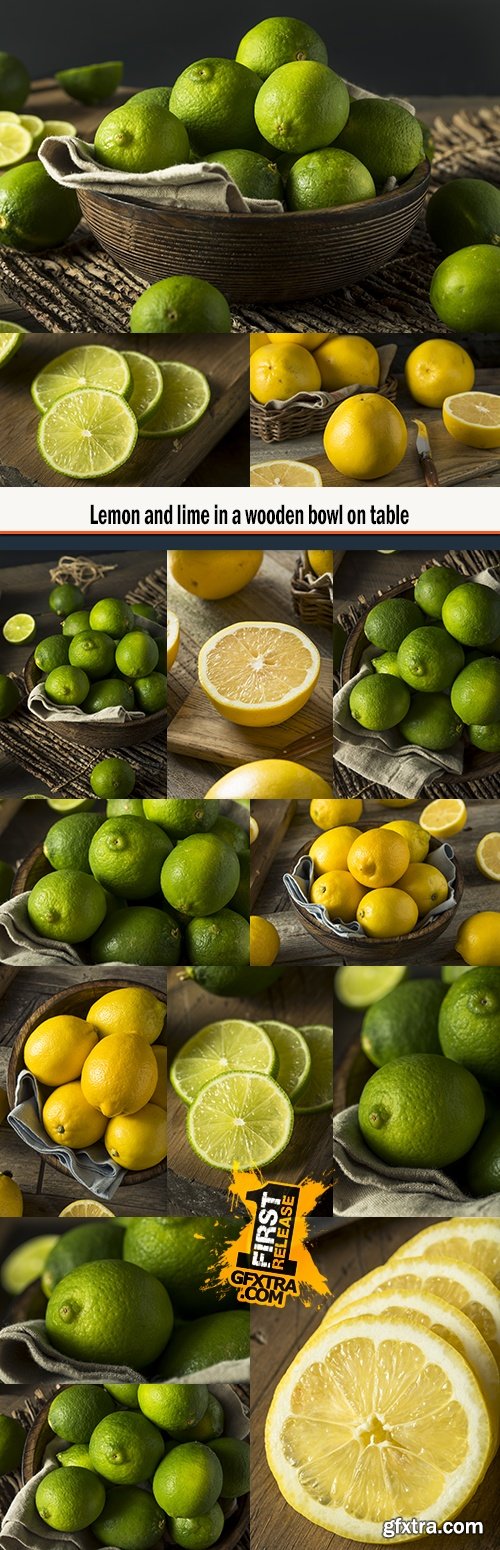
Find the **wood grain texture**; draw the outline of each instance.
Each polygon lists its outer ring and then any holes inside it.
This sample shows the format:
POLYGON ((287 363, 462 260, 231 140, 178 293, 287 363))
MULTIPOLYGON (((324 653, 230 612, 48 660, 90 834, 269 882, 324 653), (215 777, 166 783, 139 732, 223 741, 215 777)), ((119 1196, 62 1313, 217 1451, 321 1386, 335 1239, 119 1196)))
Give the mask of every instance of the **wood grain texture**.
MULTIPOLYGON (((258 803, 259 814, 258 823, 259 831, 251 849, 251 876, 250 897, 251 911, 254 912, 262 888, 275 857, 279 852, 296 810, 296 802, 258 803)), ((258 807, 254 802, 253 807, 258 807)))
MULTIPOLYGON (((252 1411, 251 1538, 252 1550, 370 1550, 365 1543, 332 1535, 307 1521, 286 1504, 270 1471, 265 1457, 264 1430, 267 1413, 277 1384, 296 1353, 318 1326, 326 1307, 306 1308, 295 1299, 290 1299, 284 1310, 254 1312, 252 1319, 252 1411)), ((400 1221, 368 1221, 333 1231, 314 1247, 315 1258, 326 1277, 333 1296, 337 1296, 353 1282, 384 1261, 410 1236, 407 1223, 400 1221)), ((498 1492, 500 1484, 500 1457, 498 1453, 473 1499, 459 1515, 462 1521, 482 1521, 484 1527, 480 1542, 484 1550, 498 1550, 498 1492)), ((412 1235, 428 1225, 428 1220, 412 1221, 412 1235)))
MULTIPOLYGON (((129 335, 93 335, 93 342, 119 349, 131 347, 158 360, 180 360, 204 372, 210 384, 211 399, 208 409, 197 425, 182 438, 139 437, 133 455, 122 468, 99 481, 99 487, 141 488, 181 486, 214 447, 219 446, 236 421, 248 410, 248 340, 244 337, 221 335, 199 336, 134 335, 132 342, 129 335)), ((31 381, 47 362, 66 350, 89 342, 87 335, 61 334, 56 340, 50 335, 29 335, 2 375, 0 390, 0 463, 14 463, 21 473, 45 486, 81 487, 82 481, 65 478, 51 469, 38 452, 36 439, 39 415, 30 394, 31 381)), ((223 451, 220 447, 219 482, 225 483, 223 451)), ((248 459, 242 460, 241 483, 248 479, 248 459)), ((168 503, 159 498, 159 506, 168 503)))
MULTIPOLYGON (((194 688, 168 728, 168 747, 173 753, 196 759, 206 758, 207 749, 215 765, 233 768, 243 763, 262 759, 283 757, 286 747, 302 738, 310 740, 331 723, 332 689, 332 665, 323 660, 318 681, 311 697, 302 709, 280 725, 262 728, 237 726, 220 715, 200 687, 194 688)), ((320 748, 308 756, 307 764, 327 780, 331 779, 332 757, 332 744, 329 749, 320 748)))

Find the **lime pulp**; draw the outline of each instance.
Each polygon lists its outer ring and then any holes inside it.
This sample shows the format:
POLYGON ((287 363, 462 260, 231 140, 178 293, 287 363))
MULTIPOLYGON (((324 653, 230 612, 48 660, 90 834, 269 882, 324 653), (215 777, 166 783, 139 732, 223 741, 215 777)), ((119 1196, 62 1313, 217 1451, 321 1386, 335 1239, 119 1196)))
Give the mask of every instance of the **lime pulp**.
POLYGON ((320 1112, 331 1108, 333 1101, 333 1029, 324 1025, 309 1025, 300 1029, 308 1045, 311 1057, 311 1066, 309 1076, 299 1095, 299 1100, 295 1105, 296 1113, 320 1112))
POLYGON ((207 380, 203 373, 183 362, 161 361, 159 365, 163 380, 163 395, 156 411, 141 429, 140 434, 145 437, 164 436, 176 437, 184 435, 197 424, 206 411, 210 402, 210 388, 207 380))
POLYGON ((10 644, 21 644, 30 642, 34 637, 36 630, 36 623, 34 617, 26 613, 19 613, 10 617, 3 625, 2 632, 5 640, 10 644))
POLYGON ((295 1114, 289 1098, 271 1077, 260 1073, 233 1070, 214 1079, 201 1089, 188 1111, 187 1120, 187 1137, 195 1152, 209 1166, 229 1171, 237 1167, 245 1169, 269 1164, 285 1149, 292 1133, 295 1114))
POLYGON ((269 1036, 278 1056, 279 1064, 275 1079, 294 1103, 305 1085, 311 1067, 311 1057, 308 1045, 302 1034, 294 1027, 275 1020, 264 1022, 260 1025, 269 1036))
POLYGON ((115 393, 93 388, 85 388, 66 395, 54 403, 40 421, 38 429, 38 448, 45 462, 56 472, 70 478, 96 480, 114 472, 129 459, 135 447, 138 431, 136 419, 126 402, 115 393))
POLYGON ((200 1030, 183 1045, 173 1061, 170 1072, 171 1085, 182 1100, 189 1104, 196 1098, 201 1088, 216 1077, 231 1071, 251 1071, 269 1075, 273 1074, 277 1065, 277 1057, 271 1040, 260 1026, 243 1020, 225 1019, 208 1025, 200 1030))
POLYGON ((100 388, 127 398, 132 385, 131 372, 124 355, 110 347, 94 344, 75 347, 55 357, 46 364, 34 379, 31 390, 35 405, 43 414, 64 395, 85 387, 100 388))

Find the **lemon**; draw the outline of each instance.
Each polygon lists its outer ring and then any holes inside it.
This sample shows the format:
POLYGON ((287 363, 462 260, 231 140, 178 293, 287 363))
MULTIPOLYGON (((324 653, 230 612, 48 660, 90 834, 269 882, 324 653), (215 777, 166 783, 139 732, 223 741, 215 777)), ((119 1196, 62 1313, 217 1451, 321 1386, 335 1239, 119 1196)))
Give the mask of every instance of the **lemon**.
POLYGON ((96 480, 113 473, 131 457, 137 440, 138 429, 135 417, 123 399, 114 392, 88 387, 67 394, 55 401, 39 422, 37 437, 38 449, 45 462, 56 472, 68 478, 96 480))
MULTIPOLYGON (((253 337, 260 340, 266 344, 271 343, 275 345, 299 345, 303 348, 310 351, 316 351, 321 344, 331 336, 320 332, 294 332, 290 333, 282 332, 274 332, 270 335, 258 335, 253 337)), ((259 346, 256 343, 254 347, 256 350, 259 346)))
POLYGON ((16 1182, 9 1173, 3 1172, 0 1175, 0 1215, 4 1217, 21 1217, 23 1214, 23 1198, 21 1190, 16 1182))
POLYGON ((191 594, 205 600, 216 600, 232 596, 251 582, 259 570, 263 559, 263 550, 204 550, 198 548, 194 550, 170 550, 168 557, 169 577, 191 594))
POLYGON ((313 797, 332 797, 331 785, 321 776, 303 764, 283 759, 264 759, 241 765, 229 771, 212 785, 206 793, 206 797, 229 797, 233 799, 253 798, 284 799, 300 798, 309 800, 313 797))
POLYGON ((320 370, 311 353, 302 346, 300 342, 288 344, 269 344, 254 352, 250 361, 250 386, 251 394, 258 403, 265 404, 271 401, 282 402, 288 400, 298 393, 318 391, 321 386, 320 370))
POLYGON ((322 905, 331 919, 339 919, 346 922, 354 920, 357 909, 366 891, 366 887, 355 881, 348 871, 339 867, 327 870, 315 879, 311 888, 310 899, 315 904, 322 905))
POLYGON ((405 839, 408 845, 410 854, 410 863, 417 862, 424 862, 428 854, 430 841, 428 836, 419 823, 411 820, 397 819, 384 824, 383 828, 397 833, 405 839))
POLYGON ((126 1169, 134 1171, 155 1167, 167 1157, 167 1116, 164 1108, 151 1101, 138 1111, 129 1115, 122 1115, 112 1118, 107 1125, 104 1138, 105 1147, 114 1162, 126 1169))
POLYGON ((16 352, 20 346, 27 331, 15 324, 0 319, 0 367, 4 365, 16 352))
POLYGON ((315 575, 319 577, 326 574, 333 575, 333 566, 334 556, 332 550, 307 550, 307 559, 310 566, 315 575))
POLYGON ((155 437, 162 436, 175 437, 184 435, 196 425, 205 413, 210 402, 211 392, 207 379, 202 372, 185 363, 168 360, 158 362, 163 381, 163 393, 157 408, 142 425, 140 433, 144 437, 155 437))
POLYGON ((339 336, 328 338, 315 352, 315 359, 320 370, 322 386, 327 390, 332 391, 355 384, 378 389, 380 377, 380 363, 377 351, 371 342, 359 336, 339 336))
POLYGON ((433 1259, 437 1257, 469 1264, 473 1266, 500 1288, 500 1225, 496 1220, 455 1217, 446 1221, 433 1224, 406 1241, 392 1256, 392 1262, 421 1256, 433 1259))
POLYGON ((114 61, 107 61, 91 65, 66 69, 56 72, 55 77, 66 93, 74 100, 89 105, 101 102, 113 94, 122 81, 124 67, 122 62, 114 61))
POLYGON ((176 334, 199 333, 230 333, 232 326, 232 317, 227 301, 218 288, 201 278, 190 275, 171 275, 148 287, 139 297, 133 307, 130 316, 130 329, 132 333, 176 334))
POLYGON ((320 472, 312 465, 292 460, 277 459, 250 465, 250 487, 321 487, 323 482, 320 472))
POLYGON ((127 398, 132 386, 131 370, 123 354, 106 346, 92 344, 74 348, 57 355, 44 366, 32 383, 31 393, 36 406, 43 414, 58 399, 81 388, 92 387, 105 389, 127 398))
POLYGON ((447 899, 449 890, 447 881, 440 870, 427 862, 412 862, 400 880, 399 885, 402 890, 410 895, 417 905, 419 916, 424 916, 447 899))
POLYGON ((197 153, 210 152, 232 145, 240 149, 258 149, 259 137, 254 115, 254 107, 261 83, 258 75, 239 62, 227 58, 209 57, 195 62, 188 66, 175 81, 170 98, 170 111, 185 125, 193 148, 197 153))
POLYGON ((354 839, 346 857, 348 869, 354 878, 366 888, 381 889, 389 888, 400 879, 408 867, 410 858, 408 842, 401 834, 383 827, 378 829, 368 830, 354 839))
POLYGON ((335 828, 327 831, 316 838, 310 847, 309 854, 314 863, 314 869, 316 875, 336 870, 346 870, 349 852, 356 839, 360 837, 360 830, 350 825, 340 825, 335 828))
POLYGON ((471 966, 500 966, 500 911, 483 911, 470 916, 461 923, 454 950, 471 966))
POLYGON ((319 651, 302 631, 291 625, 256 620, 229 625, 207 640, 199 653, 198 670, 200 685, 218 712, 228 720, 239 725, 253 727, 274 726, 290 718, 304 706, 311 696, 319 675, 321 661, 319 651))
POLYGON ((484 449, 500 447, 500 395, 480 391, 470 392, 462 391, 446 397, 442 406, 442 414, 444 425, 451 436, 457 441, 465 445, 484 449))
POLYGON ((99 123, 94 140, 94 154, 97 161, 106 167, 131 174, 148 172, 178 164, 188 163, 189 157, 189 140, 184 126, 175 115, 159 103, 137 103, 133 97, 111 112, 99 123))
POLYGON ((356 1282, 338 1297, 324 1318, 327 1324, 341 1312, 351 1315, 352 1305, 373 1291, 384 1291, 385 1295, 400 1291, 427 1290, 464 1312, 479 1330, 493 1354, 498 1366, 500 1362, 500 1293, 490 1278, 471 1264, 456 1258, 450 1259, 435 1254, 421 1257, 402 1258, 394 1257, 385 1264, 373 1270, 356 1282))
POLYGON ((258 129, 268 143, 281 152, 290 152, 298 156, 328 146, 335 140, 346 123, 349 113, 349 96, 344 82, 326 64, 309 60, 299 60, 282 65, 261 85, 255 104, 255 119, 258 129))
POLYGON ((268 920, 251 914, 250 919, 250 965, 268 966, 273 964, 278 954, 280 946, 280 936, 274 924, 268 920))
POLYGON ((114 1217, 114 1212, 96 1200, 85 1199, 71 1202, 60 1211, 59 1216, 63 1217, 68 1216, 81 1218, 114 1217))
POLYGON ((327 64, 327 48, 322 39, 314 29, 306 23, 297 19, 281 16, 264 19, 250 29, 240 41, 236 55, 237 60, 255 72, 260 78, 265 79, 283 65, 293 61, 311 59, 327 64))
POLYGON ((359 160, 348 152, 334 146, 300 156, 292 164, 286 182, 286 197, 289 210, 307 210, 339 207, 374 198, 376 193, 375 185, 371 174, 359 160))
POLYGON ((138 351, 122 351, 122 358, 129 370, 130 376, 129 390, 126 397, 140 427, 152 414, 159 404, 163 391, 163 378, 158 363, 152 357, 144 355, 138 351))
POLYGON ((55 1086, 73 1081, 80 1077, 84 1062, 98 1041, 97 1032, 82 1018, 64 1013, 45 1020, 29 1035, 24 1048, 24 1062, 28 1069, 39 1081, 48 1086, 55 1086))
POLYGON ((466 393, 474 386, 475 370, 471 357, 463 347, 453 341, 445 339, 435 339, 422 342, 411 351, 405 362, 405 379, 408 390, 416 402, 427 407, 441 408, 448 395, 466 393))
POLYGON ((94 1002, 87 1013, 87 1022, 100 1038, 112 1034, 138 1035, 145 1039, 149 1044, 153 1044, 159 1038, 165 1023, 166 1015, 166 1004, 158 998, 151 989, 143 985, 130 985, 107 993, 94 1002))
POLYGON ((467 809, 463 799, 437 799, 424 807, 419 819, 419 827, 432 837, 444 840, 458 834, 464 827, 468 818, 467 809))
POLYGON ((186 1126, 187 1138, 199 1158, 210 1166, 230 1171, 237 1166, 243 1169, 268 1165, 287 1147, 293 1130, 294 1113, 290 1099, 273 1078, 262 1073, 230 1071, 207 1083, 200 1091, 188 1110, 186 1126))
POLYGON ((415 928, 418 918, 418 908, 414 900, 399 887, 379 887, 365 894, 357 910, 356 918, 367 936, 382 939, 406 935, 415 928))
POLYGON ((355 395, 339 404, 329 419, 324 434, 324 450, 329 461, 345 478, 369 481, 383 477, 399 466, 405 454, 407 445, 407 431, 404 419, 394 404, 377 393, 355 395))
POLYGON ((249 822, 249 838, 250 844, 255 843, 259 836, 259 826, 256 819, 251 815, 249 822))
POLYGON ((338 826, 355 825, 363 812, 363 800, 359 798, 350 799, 314 800, 310 803, 309 814, 312 821, 318 828, 324 831, 329 831, 338 826))
POLYGON ((494 881, 500 881, 500 832, 491 832, 482 837, 475 851, 476 864, 483 875, 494 881))
POLYGON ((157 1083, 152 1095, 151 1102, 166 1110, 168 1090, 167 1077, 168 1069, 167 1048, 163 1045, 154 1045, 153 1052, 157 1066, 158 1078, 157 1083))
POLYGON ((171 610, 167 610, 167 671, 172 668, 177 657, 180 639, 180 626, 178 616, 171 610))
POLYGON ((30 153, 32 146, 32 136, 27 129, 23 128, 20 123, 0 122, 0 168, 4 169, 14 166, 25 159, 30 153))
POLYGON ((83 1067, 81 1079, 83 1095, 90 1104, 108 1118, 134 1113, 145 1106, 150 1100, 157 1083, 158 1071, 151 1047, 146 1040, 135 1034, 113 1033, 103 1038, 87 1058, 83 1067))
POLYGON ((106 1126, 106 1121, 101 1113, 86 1100, 79 1081, 73 1081, 55 1089, 49 1096, 44 1105, 42 1113, 42 1121, 47 1134, 54 1143, 72 1148, 84 1148, 91 1147, 103 1137, 106 1126))
POLYGON ((277 1067, 276 1053, 270 1036, 263 1030, 262 1026, 240 1019, 229 1018, 214 1022, 203 1027, 183 1044, 171 1065, 170 1077, 173 1088, 183 1102, 190 1104, 205 1084, 230 1070, 250 1070, 267 1075, 274 1075, 277 1067))

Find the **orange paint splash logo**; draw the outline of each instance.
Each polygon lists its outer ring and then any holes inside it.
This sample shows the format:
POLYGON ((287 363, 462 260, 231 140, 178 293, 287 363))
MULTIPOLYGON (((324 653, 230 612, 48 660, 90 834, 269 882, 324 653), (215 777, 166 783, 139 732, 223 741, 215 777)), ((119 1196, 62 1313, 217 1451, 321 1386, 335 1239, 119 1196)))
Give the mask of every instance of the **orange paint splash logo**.
POLYGON ((314 1295, 321 1297, 329 1295, 328 1284, 316 1265, 307 1245, 308 1219, 327 1186, 307 1178, 298 1185, 264 1181, 257 1172, 234 1170, 229 1190, 233 1208, 244 1205, 250 1217, 239 1236, 227 1245, 220 1258, 217 1271, 218 1283, 236 1289, 238 1302, 247 1305, 283 1307, 288 1297, 299 1298, 309 1306, 314 1295))

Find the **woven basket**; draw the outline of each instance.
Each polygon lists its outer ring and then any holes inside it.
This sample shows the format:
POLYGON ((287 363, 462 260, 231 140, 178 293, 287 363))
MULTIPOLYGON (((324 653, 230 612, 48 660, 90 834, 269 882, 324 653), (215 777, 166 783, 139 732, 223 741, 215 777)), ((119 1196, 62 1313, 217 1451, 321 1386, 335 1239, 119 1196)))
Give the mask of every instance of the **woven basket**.
POLYGON ((335 553, 332 557, 332 572, 317 577, 310 567, 307 554, 301 555, 297 560, 291 580, 291 589, 294 611, 306 625, 321 625, 331 629, 333 622, 333 576, 342 560, 342 554, 335 553))
MULTIPOLYGON (((346 398, 361 393, 376 392, 394 402, 397 396, 398 386, 397 379, 391 375, 377 389, 358 386, 327 394, 327 403, 320 405, 312 401, 310 405, 285 403, 279 408, 268 405, 260 405, 251 396, 250 401, 250 434, 266 442, 278 442, 323 433, 336 406, 346 398)), ((315 395, 310 395, 313 401, 315 395)))

